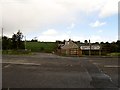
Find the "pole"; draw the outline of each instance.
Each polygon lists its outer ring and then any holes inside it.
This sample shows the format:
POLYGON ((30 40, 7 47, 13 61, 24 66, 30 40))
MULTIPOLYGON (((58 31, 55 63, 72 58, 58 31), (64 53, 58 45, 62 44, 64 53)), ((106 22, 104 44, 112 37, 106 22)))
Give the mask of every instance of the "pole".
POLYGON ((100 44, 99 55, 100 57, 101 55, 101 42, 100 44))
POLYGON ((89 41, 89 48, 90 46, 89 52, 89 56, 91 56, 91 48, 90 39, 89 41))
POLYGON ((24 36, 25 38, 25 51, 26 49, 26 36, 24 36))
POLYGON ((3 27, 2 29, 2 38, 3 36, 3 27))

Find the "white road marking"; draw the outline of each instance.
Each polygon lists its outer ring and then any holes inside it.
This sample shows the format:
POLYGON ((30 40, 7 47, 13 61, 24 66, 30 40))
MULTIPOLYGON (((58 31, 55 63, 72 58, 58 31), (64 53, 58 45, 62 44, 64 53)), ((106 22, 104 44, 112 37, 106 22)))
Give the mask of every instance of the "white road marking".
POLYGON ((104 67, 112 68, 116 68, 120 67, 120 66, 116 65, 104 65, 104 67))
POLYGON ((4 66, 2 69, 10 67, 10 63, 9 65, 4 66))
POLYGON ((95 65, 99 65, 101 63, 92 63, 95 65))
MULTIPOLYGON (((26 65, 33 65, 40 66, 42 64, 30 63, 20 63, 16 62, 18 63, 14 62, 3 62, 3 64, 7 63, 8 64, 13 64, 26 65)), ((8 67, 9 67, 9 66, 8 65, 8 67)))

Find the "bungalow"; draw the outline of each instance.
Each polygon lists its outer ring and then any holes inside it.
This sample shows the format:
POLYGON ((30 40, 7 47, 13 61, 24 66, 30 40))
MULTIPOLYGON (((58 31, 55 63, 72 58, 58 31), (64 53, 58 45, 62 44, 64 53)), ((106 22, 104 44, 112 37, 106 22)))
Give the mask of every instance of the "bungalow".
POLYGON ((57 53, 62 55, 71 56, 75 56, 90 55, 101 55, 101 46, 98 44, 89 44, 91 45, 87 44, 82 43, 84 44, 82 44, 78 43, 78 44, 74 42, 70 39, 68 40, 70 41, 65 41, 64 44, 58 44, 58 46, 57 53))
POLYGON ((81 56, 82 54, 82 52, 78 45, 76 44, 71 40, 67 41, 65 41, 65 44, 63 44, 59 45, 59 46, 58 50, 57 50, 59 54, 63 55, 72 56, 81 56))

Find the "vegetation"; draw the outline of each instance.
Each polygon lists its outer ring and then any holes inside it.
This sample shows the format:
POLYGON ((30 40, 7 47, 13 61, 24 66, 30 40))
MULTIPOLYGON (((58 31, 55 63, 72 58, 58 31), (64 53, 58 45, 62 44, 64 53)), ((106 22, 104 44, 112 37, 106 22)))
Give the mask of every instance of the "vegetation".
POLYGON ((2 54, 15 55, 20 55, 29 54, 33 54, 29 51, 21 50, 4 50, 3 49, 2 54))
MULTIPOLYGON (((58 48, 58 44, 63 44, 65 43, 65 39, 64 41, 48 42, 38 42, 38 39, 37 41, 36 37, 30 41, 26 41, 26 50, 27 48, 28 52, 25 50, 25 41, 22 41, 23 35, 21 31, 20 33, 20 29, 17 33, 12 35, 12 38, 8 38, 7 36, 3 36, 2 39, 2 46, 3 54, 14 54, 18 53, 18 54, 22 53, 25 54, 29 53, 30 51, 35 52, 43 52, 47 53, 56 52, 57 48, 58 48)), ((100 42, 90 43, 92 44, 96 44, 101 46, 102 47, 101 50, 101 54, 104 55, 116 56, 120 55, 120 40, 116 41, 118 42, 113 42, 111 43, 107 42, 103 43, 105 42, 98 43, 100 42)), ((82 44, 89 45, 90 40, 89 43, 86 39, 84 43, 83 43, 79 41, 75 41, 77 42, 74 41, 75 43, 80 46, 82 44)), ((84 51, 83 54, 85 55, 89 55, 89 51, 84 51)), ((90 54, 95 55, 97 53, 98 56, 99 54, 99 53, 95 51, 94 51, 90 54)))
POLYGON ((57 44, 54 42, 28 42, 27 41, 26 46, 27 49, 32 51, 33 52, 44 52, 48 53, 55 52, 57 48, 57 44))
POLYGON ((20 33, 20 29, 17 33, 18 34, 14 34, 13 33, 12 38, 8 38, 7 36, 3 36, 2 39, 2 49, 4 50, 8 50, 12 49, 13 50, 24 49, 25 47, 24 42, 22 40, 23 36, 21 32, 20 33))
POLYGON ((109 56, 120 56, 120 53, 115 52, 117 53, 112 53, 106 54, 109 56))
POLYGON ((23 50, 25 49, 24 41, 22 41, 23 35, 21 31, 20 33, 20 29, 17 33, 12 35, 12 38, 8 38, 7 36, 3 36, 2 39, 2 53, 5 54, 27 54, 31 52, 28 51, 23 50))

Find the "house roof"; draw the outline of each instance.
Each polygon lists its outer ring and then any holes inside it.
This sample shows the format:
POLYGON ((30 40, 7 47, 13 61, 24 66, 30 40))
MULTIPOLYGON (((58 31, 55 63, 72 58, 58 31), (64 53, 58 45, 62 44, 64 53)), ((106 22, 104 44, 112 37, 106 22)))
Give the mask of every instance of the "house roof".
POLYGON ((66 41, 64 46, 61 47, 61 49, 70 49, 75 48, 79 48, 78 45, 71 41, 66 41))

